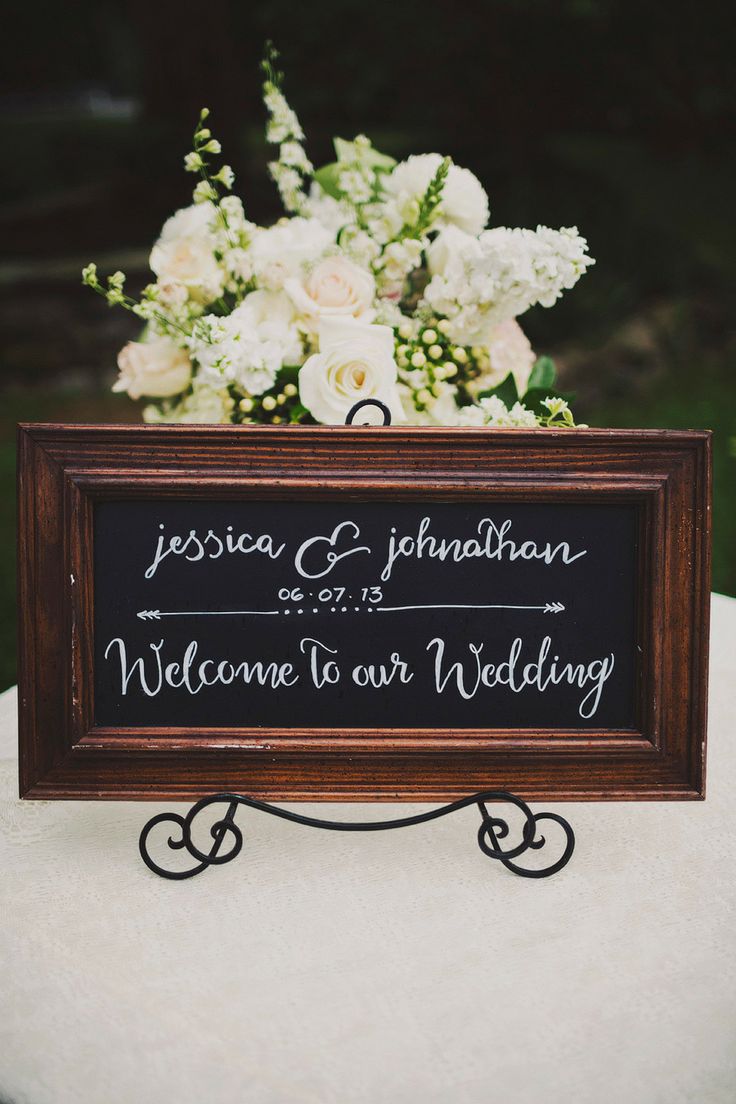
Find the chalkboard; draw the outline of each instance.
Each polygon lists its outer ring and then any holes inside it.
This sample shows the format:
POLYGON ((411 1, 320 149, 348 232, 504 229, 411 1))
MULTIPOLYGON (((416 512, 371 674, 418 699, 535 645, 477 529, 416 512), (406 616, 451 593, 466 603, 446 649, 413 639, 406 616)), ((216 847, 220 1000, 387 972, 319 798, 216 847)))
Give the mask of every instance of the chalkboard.
POLYGON ((19 792, 33 798, 186 799, 229 790, 268 800, 449 800, 487 789, 512 791, 529 800, 696 799, 704 795, 710 550, 710 436, 703 432, 369 427, 103 426, 27 426, 19 429, 19 792))
POLYGON ((635 506, 567 503, 232 501, 130 500, 97 503, 94 516, 95 718, 100 726, 224 726, 348 728, 506 728, 633 729, 638 668, 636 579, 639 519, 635 506))

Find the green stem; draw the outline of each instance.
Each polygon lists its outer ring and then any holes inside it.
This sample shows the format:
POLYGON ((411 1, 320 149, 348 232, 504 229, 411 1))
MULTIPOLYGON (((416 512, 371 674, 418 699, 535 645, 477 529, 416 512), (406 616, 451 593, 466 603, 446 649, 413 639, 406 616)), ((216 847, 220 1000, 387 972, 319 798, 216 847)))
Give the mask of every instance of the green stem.
MULTIPOLYGON (((187 338, 191 337, 191 332, 158 311, 153 311, 152 314, 165 328, 169 328, 177 330, 187 338)), ((140 318, 140 316, 135 308, 140 305, 140 302, 127 295, 122 294, 117 304, 140 318)), ((108 294, 100 283, 87 285, 109 302, 108 294)))

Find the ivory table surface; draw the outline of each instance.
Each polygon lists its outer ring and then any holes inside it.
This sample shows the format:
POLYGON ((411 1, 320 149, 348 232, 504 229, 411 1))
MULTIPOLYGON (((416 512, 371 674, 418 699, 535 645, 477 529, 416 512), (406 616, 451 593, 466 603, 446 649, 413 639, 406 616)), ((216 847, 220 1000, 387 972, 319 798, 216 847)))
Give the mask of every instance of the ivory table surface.
MULTIPOLYGON (((163 881, 142 866, 136 840, 146 818, 173 805, 107 802, 20 802, 17 797, 16 692, 11 688, 0 699, 0 1102, 10 1104, 513 1104, 733 1104, 736 1098, 736 599, 713 597, 707 801, 536 805, 564 813, 575 829, 578 845, 568 868, 547 881, 518 880, 480 852, 475 839, 480 817, 472 807, 432 823, 390 833, 323 833, 242 809, 245 849, 233 862, 184 882, 163 881)), ((419 811, 423 805, 298 805, 299 810, 341 819, 379 819, 419 811)))

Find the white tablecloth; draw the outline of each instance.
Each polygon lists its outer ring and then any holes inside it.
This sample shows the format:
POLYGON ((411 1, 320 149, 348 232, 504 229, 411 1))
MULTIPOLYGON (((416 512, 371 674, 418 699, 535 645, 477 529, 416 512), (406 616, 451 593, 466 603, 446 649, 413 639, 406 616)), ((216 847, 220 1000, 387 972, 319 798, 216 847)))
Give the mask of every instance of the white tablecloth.
MULTIPOLYGON (((736 601, 716 596, 713 605, 708 782, 707 802, 551 805, 570 819, 577 833, 577 850, 568 868, 548 881, 518 880, 482 854, 476 845, 477 811, 469 809, 439 821, 399 832, 358 835, 312 831, 258 813, 238 813, 247 830, 244 852, 233 862, 186 882, 162 881, 142 866, 136 846, 140 827, 159 807, 142 803, 20 803, 16 797, 16 697, 11 689, 0 700, 0 1100, 21 1104, 221 1104, 462 1104, 588 1102, 596 1104, 711 1104, 736 1101, 736 865, 733 828, 736 780, 736 601)), ((330 806, 308 807, 318 815, 362 819, 408 814, 415 806, 330 806)))

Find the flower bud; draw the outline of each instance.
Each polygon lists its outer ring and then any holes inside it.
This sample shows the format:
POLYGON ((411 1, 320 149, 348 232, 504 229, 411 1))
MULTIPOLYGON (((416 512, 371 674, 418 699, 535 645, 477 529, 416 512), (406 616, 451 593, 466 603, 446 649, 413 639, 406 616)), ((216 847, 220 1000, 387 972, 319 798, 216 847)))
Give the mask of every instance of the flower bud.
POLYGON ((219 182, 227 189, 231 189, 235 179, 235 175, 233 169, 228 165, 223 165, 213 179, 219 182))

